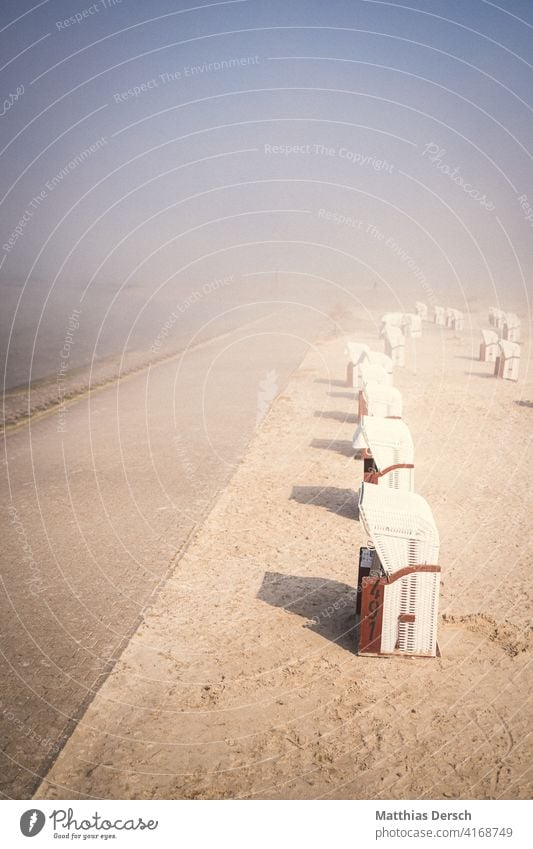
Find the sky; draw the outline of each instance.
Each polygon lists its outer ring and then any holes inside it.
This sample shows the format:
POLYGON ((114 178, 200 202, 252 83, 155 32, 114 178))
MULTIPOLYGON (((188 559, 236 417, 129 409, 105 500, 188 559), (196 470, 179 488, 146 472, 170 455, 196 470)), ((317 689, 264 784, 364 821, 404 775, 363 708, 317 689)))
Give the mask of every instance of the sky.
POLYGON ((414 299, 464 308, 494 303, 508 309, 527 310, 533 257, 533 179, 531 134, 533 113, 533 6, 532 2, 331 0, 234 0, 210 3, 126 0, 87 2, 3 0, 0 24, 2 95, 0 138, 0 275, 2 363, 8 386, 45 374, 72 315, 83 316, 78 358, 109 355, 123 346, 151 347, 172 311, 188 326, 241 299, 262 300, 281 290, 284 296, 336 304, 364 294, 374 284, 391 292, 391 305, 414 299), (33 362, 41 345, 42 367, 33 362))

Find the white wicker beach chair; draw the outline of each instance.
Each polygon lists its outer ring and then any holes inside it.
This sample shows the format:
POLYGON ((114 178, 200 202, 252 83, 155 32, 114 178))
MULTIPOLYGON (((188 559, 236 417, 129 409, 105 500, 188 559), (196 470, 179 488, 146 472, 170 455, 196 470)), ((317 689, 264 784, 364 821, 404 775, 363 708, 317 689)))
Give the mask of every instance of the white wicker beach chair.
POLYGON ((384 333, 384 344, 385 352, 392 361, 395 366, 405 366, 405 337, 402 331, 399 327, 391 326, 387 326, 384 333))
POLYGON ((347 366, 347 386, 355 388, 359 388, 358 379, 358 365, 361 360, 364 359, 370 350, 369 346, 363 343, 358 343, 348 342, 346 346, 346 353, 348 354, 349 360, 347 366))
POLYGON ((387 386, 392 386, 393 382, 393 376, 387 372, 383 366, 377 363, 372 363, 368 358, 362 360, 357 367, 358 369, 360 385, 363 389, 368 382, 376 383, 387 386))
POLYGON ((363 415, 386 417, 402 418, 402 397, 400 391, 394 387, 376 383, 370 382, 359 392, 359 420, 363 415))
POLYGON ((444 307, 438 306, 434 306, 434 324, 441 326, 446 326, 446 311, 444 307))
POLYGON ((520 359, 521 349, 518 343, 500 339, 499 342, 499 354, 496 359, 495 366, 494 376, 510 380, 518 380, 519 374, 520 359))
POLYGON ((381 316, 380 323, 380 328, 379 335, 382 336, 384 335, 386 329, 391 327, 395 327, 402 328, 403 318, 404 314, 400 312, 391 312, 385 314, 381 316))
POLYGON ((497 331, 493 330, 489 330, 481 329, 482 339, 483 340, 480 345, 480 350, 479 359, 483 362, 495 362, 499 352, 499 337, 497 331))
POLYGON ((415 304, 415 309, 416 313, 420 316, 422 320, 427 320, 428 316, 428 308, 426 304, 422 302, 418 301, 415 304))
POLYGON ((430 508, 422 497, 412 492, 389 489, 369 483, 363 483, 360 490, 359 516, 375 550, 374 567, 360 580, 361 596, 361 611, 359 653, 364 654, 399 654, 435 656, 437 652, 437 625, 440 578, 439 555, 439 536, 430 508))
POLYGON ((457 331, 464 330, 464 312, 455 309, 452 324, 452 328, 457 331))
POLYGON ((363 415, 360 426, 362 439, 365 443, 364 470, 364 481, 395 489, 414 490, 414 447, 409 428, 403 420, 399 419, 363 415))
POLYGON ((460 311, 454 308, 447 308, 445 312, 446 320, 446 326, 451 329, 458 330, 462 330, 464 327, 464 314, 460 311))
POLYGON ((503 329, 506 317, 505 312, 499 308, 493 307, 489 307, 489 324, 495 328, 499 330, 503 329))
POLYGON ((502 332, 503 339, 512 342, 518 342, 520 338, 520 332, 521 322, 517 315, 513 313, 506 313, 505 316, 502 332))
POLYGON ((406 313, 403 318, 402 329, 405 335, 414 338, 419 338, 422 334, 422 320, 420 315, 413 313, 406 313))

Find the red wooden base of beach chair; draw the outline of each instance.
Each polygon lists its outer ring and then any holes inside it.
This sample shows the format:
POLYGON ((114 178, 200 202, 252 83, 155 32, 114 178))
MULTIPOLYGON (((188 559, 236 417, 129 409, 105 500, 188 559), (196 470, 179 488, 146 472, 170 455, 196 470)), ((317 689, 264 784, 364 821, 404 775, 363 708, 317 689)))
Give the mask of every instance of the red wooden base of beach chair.
MULTIPOLYGON (((440 566, 434 565, 407 566, 390 576, 379 577, 370 575, 370 569, 363 571, 359 578, 358 593, 358 603, 360 599, 359 644, 358 651, 359 655, 382 656, 416 656, 423 657, 434 656, 426 653, 401 651, 397 642, 395 651, 386 652, 381 650, 383 625, 384 603, 385 588, 406 575, 413 573, 434 572, 440 572, 440 566)), ((400 625, 415 622, 415 613, 400 613, 397 620, 398 634, 398 642, 400 638, 400 625)), ((437 645, 436 654, 440 655, 437 645)))

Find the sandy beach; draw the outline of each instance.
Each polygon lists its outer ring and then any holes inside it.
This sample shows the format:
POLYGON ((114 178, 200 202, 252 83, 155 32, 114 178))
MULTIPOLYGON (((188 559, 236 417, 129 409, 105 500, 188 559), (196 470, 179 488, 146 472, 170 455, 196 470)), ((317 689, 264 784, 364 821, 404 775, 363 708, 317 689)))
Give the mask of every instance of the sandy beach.
POLYGON ((475 305, 461 334, 425 323, 422 338, 408 341, 406 368, 396 370, 395 383, 404 395, 404 416, 414 438, 416 489, 431 505, 441 536, 442 583, 438 640, 442 657, 435 659, 358 657, 356 653, 355 593, 359 549, 367 540, 357 514, 357 492, 362 476, 362 462, 354 459, 351 441, 356 422, 355 392, 345 387, 346 340, 362 341, 381 351, 376 327, 381 310, 338 316, 337 327, 321 335, 275 400, 231 480, 143 616, 141 624, 39 788, 34 798, 267 798, 482 799, 530 798, 532 750, 530 738, 531 578, 533 551, 530 526, 533 504, 530 478, 533 401, 529 328, 524 317, 521 374, 518 383, 491 378, 492 365, 478 362, 479 328, 487 326, 486 305, 475 305))

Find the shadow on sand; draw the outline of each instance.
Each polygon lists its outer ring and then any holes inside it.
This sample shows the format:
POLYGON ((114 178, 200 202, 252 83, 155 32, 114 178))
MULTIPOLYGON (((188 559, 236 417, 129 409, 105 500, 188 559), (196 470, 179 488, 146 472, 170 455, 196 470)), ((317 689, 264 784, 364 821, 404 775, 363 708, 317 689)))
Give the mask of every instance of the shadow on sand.
POLYGON ((465 375, 470 377, 471 376, 483 378, 494 378, 494 375, 492 371, 488 372, 465 371, 464 373, 465 375))
POLYGON ((355 401, 358 396, 358 390, 352 390, 354 391, 336 392, 329 392, 328 395, 335 398, 346 398, 355 401))
POLYGON ((521 407, 529 408, 533 408, 533 401, 525 400, 517 400, 513 403, 521 407))
POLYGON ((353 457, 355 453, 351 440, 331 440, 318 438, 314 438, 311 443, 311 447, 316 448, 333 451, 347 457, 353 457))
POLYGON ((345 489, 334 487, 302 486, 294 486, 291 494, 290 499, 296 501, 301 504, 314 506, 323 508, 342 517, 353 520, 358 520, 359 516, 358 501, 357 493, 351 489, 345 489))
POLYGON ((338 581, 323 578, 281 574, 276 572, 266 572, 257 596, 261 600, 274 607, 283 608, 288 613, 310 620, 303 625, 324 638, 333 642, 350 652, 356 652, 356 589, 338 581))
POLYGON ((318 410, 314 412, 314 416, 319 418, 332 419, 341 423, 353 424, 357 424, 357 418, 355 414, 341 411, 328 411, 318 410))
POLYGON ((346 380, 333 379, 323 378, 316 378, 314 382, 321 384, 325 384, 336 387, 347 388, 347 384, 346 380))

